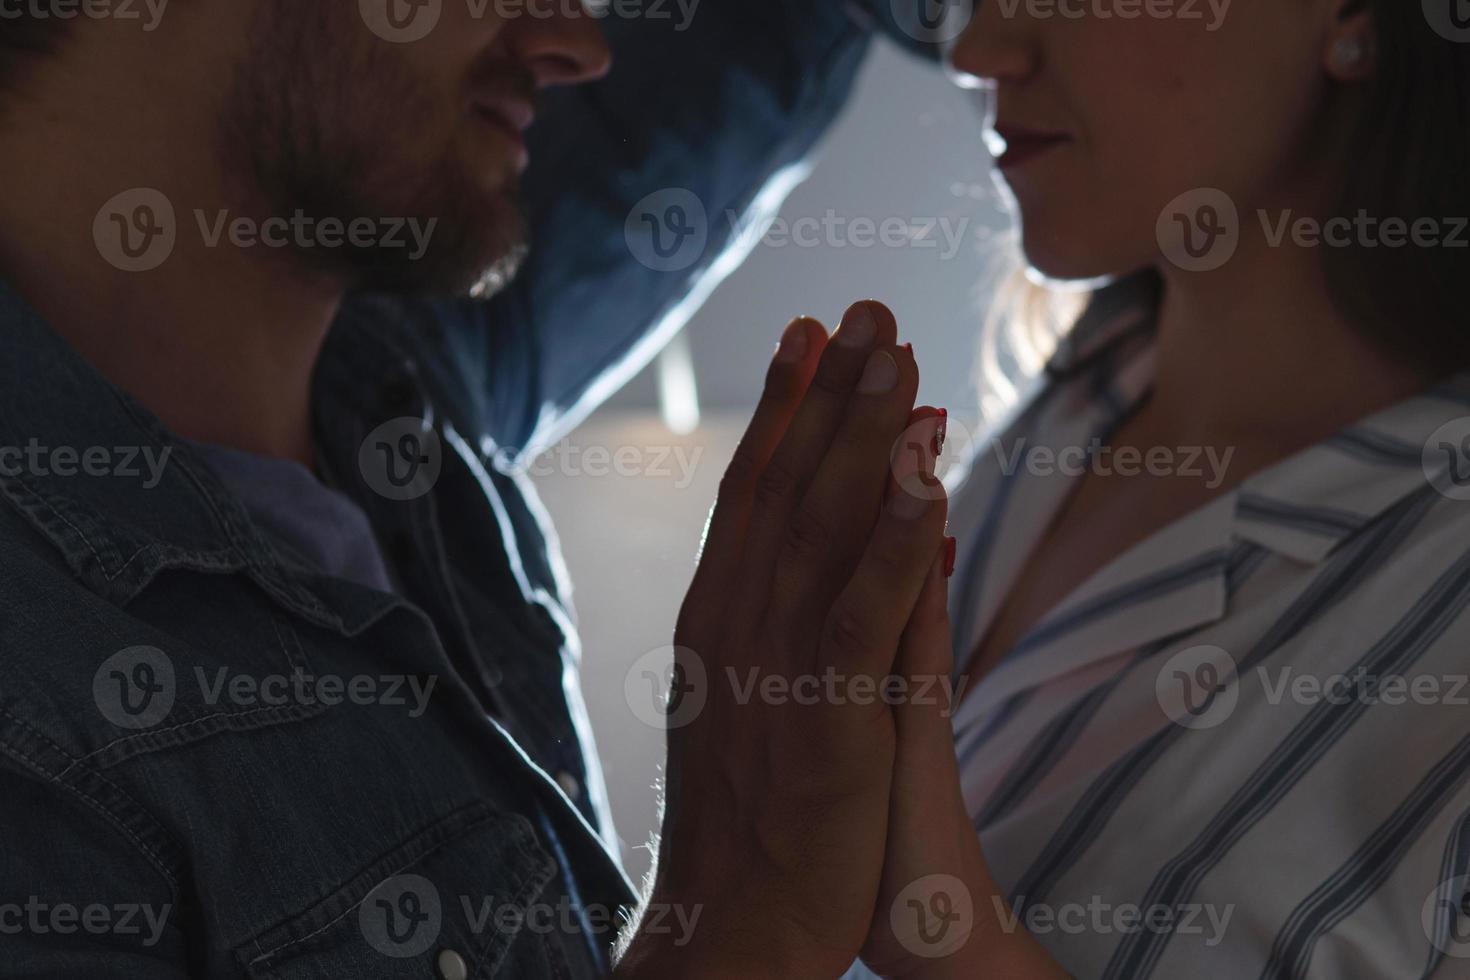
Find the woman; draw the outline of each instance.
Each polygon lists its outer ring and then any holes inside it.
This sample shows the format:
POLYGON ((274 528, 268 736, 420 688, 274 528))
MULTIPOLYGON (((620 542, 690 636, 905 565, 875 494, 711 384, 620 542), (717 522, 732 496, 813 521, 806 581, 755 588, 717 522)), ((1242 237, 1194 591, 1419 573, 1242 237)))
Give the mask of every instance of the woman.
POLYGON ((1470 31, 1462 4, 1384 0, 1239 0, 1218 19, 1192 17, 1183 5, 983 3, 949 55, 954 70, 993 92, 1000 177, 1012 194, 1026 262, 1049 280, 1108 281, 975 461, 950 510, 960 554, 949 597, 957 671, 965 691, 952 718, 958 770, 948 768, 940 711, 900 751, 884 895, 864 959, 878 972, 903 976, 1258 977, 1439 977, 1470 973, 1470 724, 1464 679, 1470 652, 1470 376, 1470 339, 1459 303, 1470 266, 1464 218, 1470 214, 1470 31))

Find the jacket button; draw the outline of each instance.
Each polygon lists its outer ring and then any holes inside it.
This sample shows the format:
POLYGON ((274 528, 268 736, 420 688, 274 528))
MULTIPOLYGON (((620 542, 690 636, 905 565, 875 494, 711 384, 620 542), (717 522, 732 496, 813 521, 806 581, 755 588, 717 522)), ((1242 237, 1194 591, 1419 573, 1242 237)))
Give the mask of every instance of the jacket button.
POLYGON ((444 949, 439 953, 436 964, 440 977, 444 980, 467 980, 468 972, 467 966, 462 956, 452 949, 444 949))
POLYGON ((569 799, 576 800, 580 794, 581 788, 579 781, 571 772, 564 770, 557 773, 555 778, 558 785, 569 799))

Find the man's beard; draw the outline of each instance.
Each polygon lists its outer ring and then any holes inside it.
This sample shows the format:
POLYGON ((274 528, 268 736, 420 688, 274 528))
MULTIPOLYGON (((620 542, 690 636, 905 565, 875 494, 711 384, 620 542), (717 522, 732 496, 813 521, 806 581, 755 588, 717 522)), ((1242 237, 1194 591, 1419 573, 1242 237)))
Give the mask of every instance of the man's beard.
MULTIPOLYGON (((341 16, 356 5, 274 0, 263 5, 251 39, 249 60, 238 71, 221 118, 218 142, 225 166, 265 218, 304 215, 312 223, 334 218, 346 227, 369 218, 375 230, 370 244, 343 242, 338 248, 293 240, 291 250, 309 270, 343 278, 349 289, 449 295, 489 295, 512 281, 526 253, 526 229, 513 182, 491 192, 467 170, 449 133, 459 133, 459 93, 437 94, 388 48, 356 43, 355 25, 341 23, 341 16), (409 231, 415 221, 421 234, 432 228, 422 249, 409 231)), ((479 70, 512 77, 520 89, 531 90, 524 68, 487 64, 479 70)))

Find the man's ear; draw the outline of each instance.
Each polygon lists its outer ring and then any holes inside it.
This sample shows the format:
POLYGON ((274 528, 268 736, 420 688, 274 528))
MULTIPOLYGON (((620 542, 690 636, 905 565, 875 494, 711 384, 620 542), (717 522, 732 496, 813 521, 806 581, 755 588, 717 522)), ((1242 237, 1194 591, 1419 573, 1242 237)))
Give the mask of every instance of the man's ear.
POLYGON ((1340 82, 1360 81, 1372 75, 1377 61, 1376 30, 1370 0, 1330 0, 1330 20, 1324 52, 1324 68, 1329 76, 1340 82))

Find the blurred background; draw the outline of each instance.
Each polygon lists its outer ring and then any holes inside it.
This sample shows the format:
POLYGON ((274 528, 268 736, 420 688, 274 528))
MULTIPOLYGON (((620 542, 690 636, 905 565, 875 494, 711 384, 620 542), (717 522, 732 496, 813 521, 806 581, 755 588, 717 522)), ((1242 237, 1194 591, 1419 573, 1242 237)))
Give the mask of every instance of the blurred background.
POLYGON ((664 731, 640 719, 625 697, 625 679, 636 660, 671 643, 673 622, 692 571, 697 543, 720 478, 758 395, 780 329, 796 314, 812 315, 833 328, 848 304, 864 297, 882 300, 896 312, 902 340, 913 342, 922 374, 919 403, 948 407, 960 427, 973 427, 979 416, 976 382, 980 331, 998 269, 1004 268, 1008 222, 990 179, 990 158, 981 140, 981 117, 973 95, 956 89, 937 70, 882 44, 868 57, 856 95, 818 153, 809 179, 794 190, 778 216, 742 266, 721 285, 669 351, 532 468, 540 491, 558 527, 572 581, 584 651, 583 684, 605 771, 626 868, 635 880, 647 870, 664 746, 664 731), (906 242, 871 231, 871 227, 910 228, 906 242))

